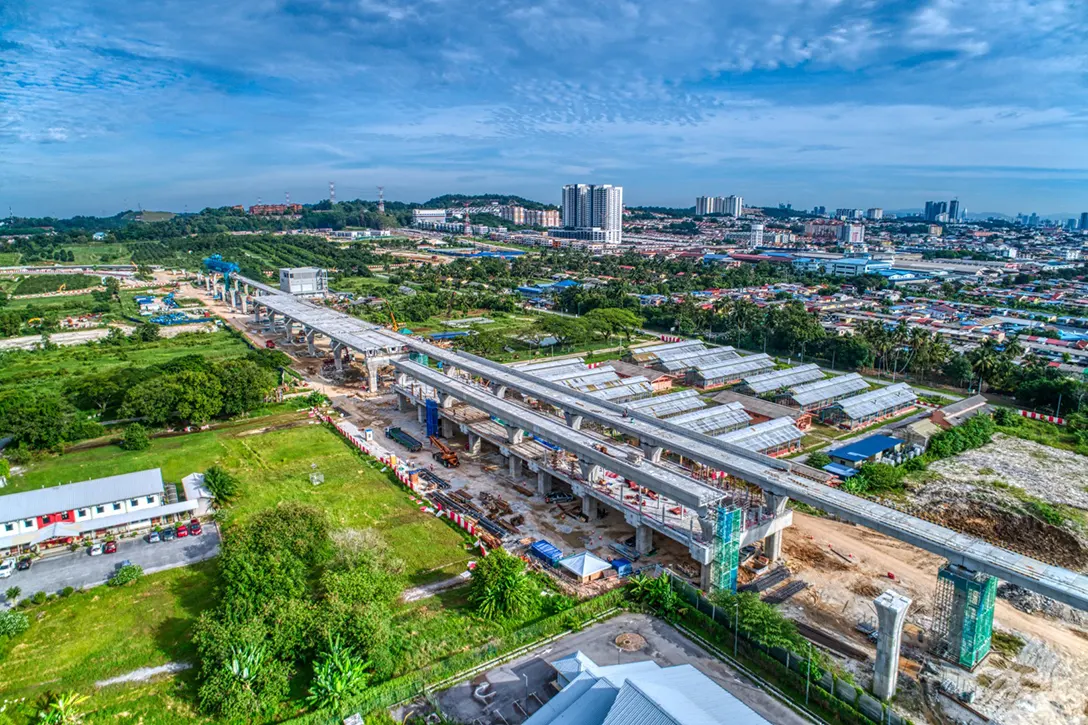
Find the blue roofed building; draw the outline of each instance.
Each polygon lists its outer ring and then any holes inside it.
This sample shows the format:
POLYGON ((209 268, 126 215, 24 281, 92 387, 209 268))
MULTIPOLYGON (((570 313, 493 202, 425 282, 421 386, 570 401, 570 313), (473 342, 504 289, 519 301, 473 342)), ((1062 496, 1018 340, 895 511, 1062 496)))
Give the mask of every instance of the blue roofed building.
POLYGON ((601 666, 579 651, 551 663, 557 674, 556 684, 563 689, 525 721, 524 725, 628 725, 632 723, 659 723, 671 725, 759 725, 769 722, 690 664, 662 667, 652 661, 606 666, 601 666))
POLYGON ((852 475, 866 463, 882 461, 886 458, 897 455, 904 448, 904 441, 893 437, 881 435, 872 435, 865 438, 827 452, 832 462, 823 469, 841 477, 848 477, 852 475))

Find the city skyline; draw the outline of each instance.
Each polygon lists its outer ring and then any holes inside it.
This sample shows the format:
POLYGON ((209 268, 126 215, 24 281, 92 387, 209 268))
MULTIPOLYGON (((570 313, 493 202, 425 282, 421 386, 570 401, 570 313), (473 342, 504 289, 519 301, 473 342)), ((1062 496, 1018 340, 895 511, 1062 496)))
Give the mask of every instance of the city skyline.
POLYGON ((382 184, 389 199, 422 201, 442 193, 503 191, 556 204, 561 185, 575 177, 622 185, 630 205, 690 206, 696 196, 739 190, 755 205, 915 208, 925 199, 965 199, 970 210, 1048 214, 1087 207, 1088 155, 1080 39, 1088 32, 1088 18, 1073 4, 1007 2, 985 14, 946 0, 916 4, 826 3, 672 8, 641 1, 587 6, 556 0, 542 6, 483 9, 467 3, 363 2, 208 4, 206 13, 167 3, 74 0, 62 14, 19 0, 0 9, 0 211, 26 215, 111 214, 126 207, 175 210, 243 203, 319 200, 331 179, 343 198, 371 198, 382 184), (581 59, 578 74, 569 70, 572 53, 581 59))

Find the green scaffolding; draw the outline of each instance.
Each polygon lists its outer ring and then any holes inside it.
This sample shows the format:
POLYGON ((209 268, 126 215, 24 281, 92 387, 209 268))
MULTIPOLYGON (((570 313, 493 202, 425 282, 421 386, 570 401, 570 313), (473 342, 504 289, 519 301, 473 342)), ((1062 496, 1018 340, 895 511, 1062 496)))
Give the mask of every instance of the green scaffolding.
POLYGON ((727 590, 732 593, 736 593, 739 558, 741 524, 743 517, 743 510, 737 507, 727 508, 718 506, 714 530, 711 591, 727 590))
POLYGON ((997 581, 994 577, 948 563, 939 571, 936 598, 936 615, 934 619, 935 646, 942 657, 969 670, 977 666, 990 651, 997 581))
POLYGON ((429 366, 429 356, 423 353, 413 352, 409 352, 409 360, 425 366, 429 366))

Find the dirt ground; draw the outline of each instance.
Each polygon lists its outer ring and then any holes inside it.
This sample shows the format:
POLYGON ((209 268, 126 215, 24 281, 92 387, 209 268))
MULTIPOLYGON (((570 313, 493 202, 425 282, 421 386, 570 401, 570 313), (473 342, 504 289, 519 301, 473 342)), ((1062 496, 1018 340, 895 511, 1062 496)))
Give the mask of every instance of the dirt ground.
MULTIPOLYGON (((811 586, 784 605, 787 615, 816 627, 837 633, 875 656, 875 649, 855 627, 858 622, 876 620, 871 599, 889 587, 913 598, 903 639, 905 652, 918 645, 919 633, 930 629, 937 570, 945 562, 936 556, 867 529, 794 512, 794 525, 786 534, 784 549, 788 566, 811 586), (854 562, 849 564, 833 552, 838 552, 854 562)), ((975 708, 1004 725, 1088 723, 1088 632, 1056 619, 1023 613, 999 598, 996 608, 994 630, 1017 635, 1026 645, 1012 660, 993 652, 972 674, 950 667, 941 675, 959 681, 962 688, 976 690, 975 708)), ((856 673, 858 684, 869 685, 872 664, 847 663, 856 673)), ((918 664, 901 660, 901 672, 918 673, 918 664)), ((917 723, 927 721, 922 712, 914 711, 917 723)), ((901 699, 898 704, 910 706, 909 700, 901 699)))

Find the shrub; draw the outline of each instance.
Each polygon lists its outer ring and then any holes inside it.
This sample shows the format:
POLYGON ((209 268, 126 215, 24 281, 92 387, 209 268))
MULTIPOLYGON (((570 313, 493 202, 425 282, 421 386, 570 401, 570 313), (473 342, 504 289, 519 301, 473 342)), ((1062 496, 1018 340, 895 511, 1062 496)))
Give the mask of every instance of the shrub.
POLYGON ((4 612, 0 612, 0 637, 12 637, 24 633, 29 627, 29 618, 24 612, 12 610, 9 610, 4 612))
POLYGON ((141 451, 150 448, 150 440, 146 428, 139 423, 132 423, 126 428, 122 439, 120 443, 120 447, 125 450, 132 451, 141 451))
POLYGON ((64 598, 71 596, 75 591, 74 587, 70 586, 66 586, 60 593, 60 596, 64 598))
POLYGON ((806 464, 812 467, 820 469, 832 462, 829 455, 823 452, 815 452, 808 456, 806 464))
POLYGON ((475 606, 478 614, 487 619, 499 619, 519 616, 526 613, 532 606, 536 597, 534 585, 527 575, 524 562, 500 548, 493 550, 476 565, 472 572, 468 598, 475 606))
POLYGON ((234 476, 216 463, 204 472, 204 484, 217 500, 222 504, 229 503, 237 493, 238 481, 234 476))
POLYGON ((37 591, 29 600, 35 605, 39 605, 43 604, 47 600, 47 596, 46 592, 42 591, 37 591))
POLYGON ((129 564, 118 569, 112 577, 107 581, 108 586, 119 587, 138 580, 142 577, 143 571, 141 566, 133 564, 129 564))
POLYGON ((998 425, 1008 427, 1018 426, 1020 422, 1020 417, 1011 409, 1003 407, 995 408, 993 416, 994 422, 998 425))
POLYGON ((17 586, 13 586, 8 588, 5 592, 5 597, 8 602, 12 602, 17 599, 20 595, 22 590, 17 586))

